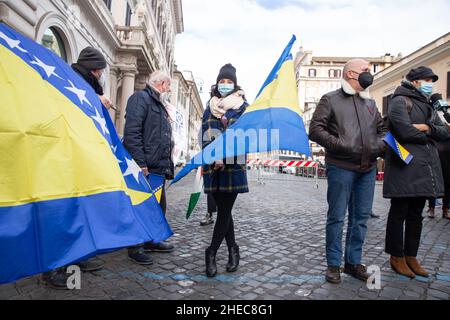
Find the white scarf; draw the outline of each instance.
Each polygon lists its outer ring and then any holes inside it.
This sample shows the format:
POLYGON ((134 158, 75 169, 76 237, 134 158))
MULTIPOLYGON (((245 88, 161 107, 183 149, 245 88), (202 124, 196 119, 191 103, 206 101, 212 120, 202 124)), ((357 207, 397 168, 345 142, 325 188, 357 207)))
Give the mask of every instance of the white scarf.
POLYGON ((245 102, 244 98, 245 92, 240 90, 224 98, 212 97, 209 104, 211 112, 213 116, 219 119, 226 114, 227 111, 232 109, 237 111, 245 102))
MULTIPOLYGON (((358 94, 358 92, 344 79, 342 79, 341 82, 342 88, 346 94, 347 93, 349 95, 354 95, 358 94)), ((359 92, 359 95, 362 98, 367 100, 372 99, 369 89, 367 87, 367 89, 361 92, 359 92)))

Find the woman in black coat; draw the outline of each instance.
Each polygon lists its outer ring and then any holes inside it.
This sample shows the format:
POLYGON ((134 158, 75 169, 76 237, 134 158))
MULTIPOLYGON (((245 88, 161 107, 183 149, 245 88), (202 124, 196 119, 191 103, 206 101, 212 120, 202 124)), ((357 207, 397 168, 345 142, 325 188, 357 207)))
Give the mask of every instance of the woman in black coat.
POLYGON ((447 129, 430 103, 430 98, 433 83, 439 79, 429 68, 420 67, 411 71, 394 94, 389 106, 388 115, 389 128, 397 141, 409 151, 414 157, 408 166, 392 149, 387 150, 386 159, 385 180, 383 193, 385 198, 391 198, 391 203, 386 234, 386 252, 391 255, 391 267, 398 273, 413 278, 417 275, 428 277, 428 273, 424 270, 416 259, 419 247, 422 229, 422 214, 427 198, 436 198, 444 196, 444 184, 441 166, 435 141, 442 141, 448 138, 448 133, 447 129), (403 231, 405 227, 405 235, 403 231))
MULTIPOLYGON (((437 147, 439 152, 443 174, 444 179, 445 193, 443 200, 443 218, 450 220, 450 215, 449 211, 450 207, 450 138, 442 142, 438 143, 437 147)), ((450 125, 446 124, 449 134, 450 136, 450 125)))

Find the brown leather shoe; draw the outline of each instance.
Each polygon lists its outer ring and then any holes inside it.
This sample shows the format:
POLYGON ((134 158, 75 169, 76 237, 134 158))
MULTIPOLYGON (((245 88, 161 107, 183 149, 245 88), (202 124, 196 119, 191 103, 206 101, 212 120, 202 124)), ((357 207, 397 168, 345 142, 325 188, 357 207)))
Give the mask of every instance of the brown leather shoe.
POLYGON ((341 280, 340 267, 328 267, 326 274, 326 280, 331 283, 334 284, 340 284, 341 282, 341 280))
POLYGON ((450 220, 450 216, 449 209, 447 208, 443 208, 443 214, 442 218, 445 219, 446 219, 450 220))
POLYGON ((415 274, 407 265, 405 257, 399 257, 391 256, 390 260, 391 268, 397 273, 411 278, 415 278, 415 274))
POLYGON ((406 256, 405 259, 407 264, 412 271, 417 275, 424 277, 429 277, 429 273, 421 267, 420 263, 417 261, 416 257, 412 257, 406 256))
POLYGON ((433 208, 429 208, 427 212, 428 216, 430 219, 434 219, 435 217, 435 209, 433 208))
POLYGON ((366 281, 368 280, 370 276, 367 272, 367 268, 363 265, 362 264, 354 265, 349 264, 345 263, 344 273, 345 273, 349 275, 362 281, 366 281))

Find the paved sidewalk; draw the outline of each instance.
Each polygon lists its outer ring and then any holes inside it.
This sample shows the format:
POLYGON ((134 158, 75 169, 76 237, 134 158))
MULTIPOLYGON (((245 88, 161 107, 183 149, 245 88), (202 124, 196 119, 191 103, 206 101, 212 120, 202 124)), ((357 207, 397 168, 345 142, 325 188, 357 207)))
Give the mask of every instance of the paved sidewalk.
POLYGON ((199 223, 206 209, 206 197, 202 198, 196 212, 190 222, 184 219, 193 180, 192 175, 168 191, 169 209, 169 220, 176 235, 169 241, 178 248, 173 254, 154 254, 155 264, 147 267, 139 266, 129 261, 124 250, 102 257, 106 262, 106 266, 102 271, 82 274, 82 290, 56 291, 37 284, 37 277, 24 279, 15 284, 0 286, 0 299, 177 299, 218 299, 223 300, 250 299, 276 300, 296 299, 450 299, 450 221, 437 218, 433 220, 425 219, 419 258, 433 275, 430 279, 421 278, 410 280, 395 274, 390 269, 387 256, 384 252, 384 236, 389 202, 381 197, 381 185, 377 184, 374 211, 381 215, 381 219, 370 220, 363 262, 367 265, 378 265, 382 270, 382 289, 372 291, 363 283, 345 275, 342 285, 333 285, 326 283, 323 276, 326 268, 324 249, 325 245, 326 199, 326 180, 319 180, 319 189, 314 189, 314 180, 275 175, 262 186, 253 178, 250 183, 251 193, 239 196, 234 212, 237 240, 242 252, 241 268, 234 274, 226 274, 227 253, 226 244, 222 245, 218 255, 219 275, 214 279, 207 279, 204 274, 204 250, 211 238, 213 226, 200 227, 199 223))

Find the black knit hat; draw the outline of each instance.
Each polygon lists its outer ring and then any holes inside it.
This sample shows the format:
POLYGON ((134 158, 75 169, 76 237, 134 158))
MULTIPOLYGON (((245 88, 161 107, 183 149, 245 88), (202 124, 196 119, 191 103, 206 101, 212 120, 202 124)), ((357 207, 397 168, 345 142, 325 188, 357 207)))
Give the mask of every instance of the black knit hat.
POLYGON ((92 47, 87 47, 81 51, 80 55, 78 59, 77 64, 81 65, 89 70, 96 70, 105 69, 107 65, 106 59, 100 51, 92 47))
POLYGON ((432 79, 434 83, 435 82, 439 80, 439 78, 430 68, 423 66, 413 69, 407 74, 406 79, 409 81, 421 80, 428 79, 432 79))
POLYGON ((236 72, 236 68, 231 65, 233 64, 226 64, 226 65, 222 67, 217 78, 217 83, 219 83, 219 81, 224 79, 228 79, 233 81, 236 86, 237 84, 237 79, 236 72))

